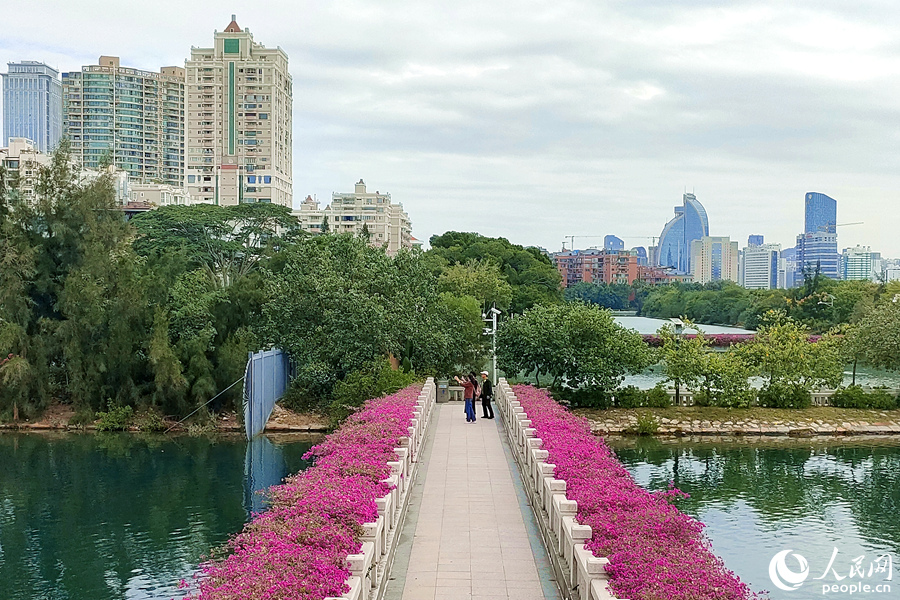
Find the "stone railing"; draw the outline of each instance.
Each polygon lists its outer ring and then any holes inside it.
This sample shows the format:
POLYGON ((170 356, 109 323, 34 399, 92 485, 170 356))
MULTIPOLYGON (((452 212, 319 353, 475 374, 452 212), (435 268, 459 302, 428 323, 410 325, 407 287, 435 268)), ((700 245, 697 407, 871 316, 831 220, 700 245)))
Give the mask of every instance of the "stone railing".
POLYGON ((566 497, 566 482, 554 477, 555 465, 548 462, 548 451, 542 449, 542 440, 536 436, 530 420, 506 380, 502 378, 498 382, 496 394, 497 403, 524 486, 552 564, 561 593, 569 600, 615 600, 614 596, 608 587, 608 577, 605 569, 608 559, 595 557, 590 550, 584 548, 585 542, 592 537, 591 527, 577 522, 577 502, 566 497))
POLYGON ((347 562, 351 575, 347 581, 350 590, 340 597, 324 600, 379 600, 384 594, 401 529, 407 512, 410 489, 417 472, 419 455, 423 449, 427 431, 432 419, 436 396, 434 378, 428 378, 418 398, 408 430, 408 436, 401 438, 399 447, 394 449, 398 460, 387 463, 391 468, 390 477, 384 481, 392 486, 392 491, 383 497, 376 500, 379 515, 376 521, 363 525, 362 548, 360 553, 347 556, 347 562))

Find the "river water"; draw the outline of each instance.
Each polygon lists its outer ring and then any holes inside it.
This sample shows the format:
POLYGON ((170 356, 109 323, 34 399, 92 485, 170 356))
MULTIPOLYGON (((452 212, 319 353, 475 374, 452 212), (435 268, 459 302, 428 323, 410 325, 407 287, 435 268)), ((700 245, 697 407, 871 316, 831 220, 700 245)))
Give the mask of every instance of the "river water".
POLYGON ((315 440, 307 436, 260 437, 252 446, 238 436, 210 438, 203 437, 121 434, 0 433, 0 598, 7 600, 153 600, 180 597, 178 585, 182 578, 190 579, 203 556, 241 529, 252 511, 262 511, 264 497, 254 492, 306 467, 302 457, 315 440))
POLYGON ((900 438, 797 440, 737 440, 729 442, 694 440, 664 441, 651 438, 611 438, 607 440, 639 484, 650 490, 664 490, 671 480, 691 497, 678 503, 679 508, 703 522, 714 549, 726 564, 756 591, 769 590, 771 599, 802 600, 827 597, 885 600, 900 598, 900 573, 896 572, 900 551, 900 438), (781 572, 802 581, 790 584, 779 576, 778 580, 790 590, 780 589, 769 575, 770 564, 778 553, 787 551, 781 572), (870 590, 850 594, 850 585, 870 585, 870 590), (878 584, 891 586, 890 590, 877 591, 878 584))

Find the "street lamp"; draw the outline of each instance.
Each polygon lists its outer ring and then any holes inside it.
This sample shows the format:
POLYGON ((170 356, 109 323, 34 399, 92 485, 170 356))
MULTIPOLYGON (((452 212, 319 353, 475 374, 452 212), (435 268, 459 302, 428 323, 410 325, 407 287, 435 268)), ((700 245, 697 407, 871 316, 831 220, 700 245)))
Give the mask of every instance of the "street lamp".
POLYGON ((492 366, 491 381, 495 386, 497 382, 497 358, 496 345, 497 323, 497 319, 501 311, 495 307, 492 307, 487 313, 483 313, 482 316, 483 321, 491 325, 490 327, 484 327, 483 334, 492 336, 492 366))
MULTIPOLYGON (((675 330, 676 353, 680 345, 680 340, 684 330, 684 322, 678 318, 670 318, 669 320, 673 323, 675 330)), ((675 381, 675 405, 680 407, 680 379, 676 378, 675 381)))

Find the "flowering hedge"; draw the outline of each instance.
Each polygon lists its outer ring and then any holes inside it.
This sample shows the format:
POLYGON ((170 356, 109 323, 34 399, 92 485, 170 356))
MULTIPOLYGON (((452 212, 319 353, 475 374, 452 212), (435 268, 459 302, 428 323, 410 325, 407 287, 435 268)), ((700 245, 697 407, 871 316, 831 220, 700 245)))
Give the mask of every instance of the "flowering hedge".
POLYGON ((588 421, 565 410, 544 391, 530 386, 519 385, 512 388, 549 454, 548 462, 556 465, 555 477, 566 481, 567 498, 578 502, 578 522, 592 527, 593 536, 585 545, 596 556, 609 558, 607 569, 611 589, 618 597, 636 600, 746 600, 758 598, 735 574, 724 567, 722 560, 712 552, 710 543, 702 532, 703 524, 681 512, 670 503, 673 498, 687 496, 674 488, 665 492, 651 493, 639 487, 603 441, 591 434, 588 421))
MULTIPOLYGON (((756 335, 751 333, 749 334, 705 334, 704 337, 710 342, 710 346, 717 347, 726 347, 753 341, 756 335)), ((662 346, 662 340, 657 334, 643 334, 644 342, 653 347, 658 347, 662 346)), ((691 339, 696 338, 696 334, 683 334, 683 339, 691 339)))
POLYGON ((369 401, 337 430, 311 449, 304 458, 315 458, 315 464, 307 470, 288 478, 284 484, 270 489, 270 509, 256 517, 225 545, 226 556, 216 557, 201 566, 203 576, 199 588, 199 600, 320 600, 328 596, 339 596, 348 589, 345 583, 350 574, 345 567, 346 556, 361 551, 362 524, 378 518, 376 499, 389 493, 390 487, 381 481, 391 476, 387 461, 398 460, 394 451, 407 431, 421 386, 411 386, 394 394, 369 401))

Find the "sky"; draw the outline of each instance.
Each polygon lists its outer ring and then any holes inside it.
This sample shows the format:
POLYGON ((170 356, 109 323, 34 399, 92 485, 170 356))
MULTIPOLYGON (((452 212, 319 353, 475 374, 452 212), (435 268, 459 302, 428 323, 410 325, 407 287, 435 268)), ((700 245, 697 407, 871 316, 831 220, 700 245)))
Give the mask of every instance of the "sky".
POLYGON ((557 251, 566 236, 599 236, 575 238, 576 248, 602 244, 603 234, 619 235, 628 247, 652 244, 686 191, 693 191, 709 213, 710 235, 729 235, 743 247, 751 233, 790 248, 803 227, 804 193, 817 190, 838 200, 838 223, 864 222, 838 228, 838 248, 867 244, 887 257, 900 256, 900 3, 884 0, 754 1, 494 1, 269 2, 32 0, 0 7, 0 63, 37 59, 66 72, 97 61, 101 54, 120 56, 122 65, 149 70, 184 64, 192 46, 208 47, 234 14, 259 44, 286 50, 293 80, 293 189, 295 205, 310 194, 327 204, 332 192, 348 192, 362 178, 370 189, 388 193, 409 212, 415 237, 425 240, 449 230, 470 231, 557 251))

